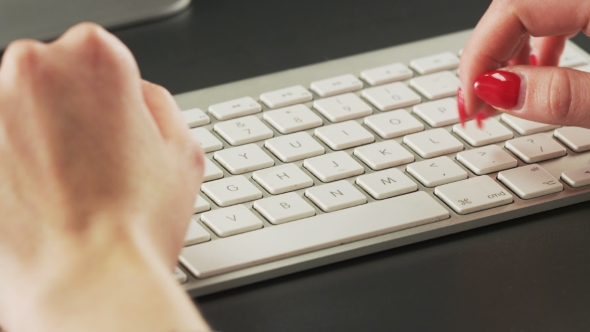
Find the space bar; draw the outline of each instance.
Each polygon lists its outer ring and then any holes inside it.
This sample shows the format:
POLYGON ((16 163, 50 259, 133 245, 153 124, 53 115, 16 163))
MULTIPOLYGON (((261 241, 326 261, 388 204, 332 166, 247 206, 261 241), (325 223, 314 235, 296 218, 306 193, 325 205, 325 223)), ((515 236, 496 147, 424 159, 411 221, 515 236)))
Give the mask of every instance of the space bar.
POLYGON ((204 278, 264 263, 339 245, 391 232, 449 218, 449 212, 425 192, 417 192, 401 196, 287 223, 187 247, 181 251, 180 262, 197 278, 204 278))

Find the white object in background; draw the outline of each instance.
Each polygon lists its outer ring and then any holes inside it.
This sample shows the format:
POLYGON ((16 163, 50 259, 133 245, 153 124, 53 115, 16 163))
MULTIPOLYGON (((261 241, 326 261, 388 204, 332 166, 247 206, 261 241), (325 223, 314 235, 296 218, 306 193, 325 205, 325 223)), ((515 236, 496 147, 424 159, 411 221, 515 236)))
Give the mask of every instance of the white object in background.
POLYGON ((376 132, 381 138, 388 139, 405 135, 425 130, 424 129, 424 125, 404 109, 403 109, 393 111, 369 116, 364 119, 364 124, 376 132))
POLYGON ((453 127, 453 131, 459 136, 471 145, 476 147, 504 141, 513 138, 514 134, 497 120, 493 118, 487 118, 482 123, 482 128, 478 128, 476 121, 472 120, 466 122, 464 126, 457 124, 453 127))
POLYGON ((381 111, 387 111, 417 104, 421 102, 421 97, 403 83, 399 82, 392 83, 362 90, 362 97, 366 99, 377 108, 381 111))
POLYGON ((561 126, 555 125, 551 125, 522 119, 505 113, 501 115, 501 120, 521 135, 529 135, 542 132, 552 130, 561 126))
POLYGON ((503 188, 488 176, 480 176, 441 186, 435 188, 435 194, 439 197, 455 211, 459 214, 467 214, 487 209, 512 203, 514 201, 513 197, 507 190, 503 188))
POLYGON ((358 205, 366 203, 367 201, 366 197, 351 184, 347 181, 343 180, 307 189, 305 195, 325 212, 331 212, 358 205))
POLYGON ((450 52, 444 52, 440 53, 415 59, 410 62, 410 67, 417 71, 421 74, 427 74, 443 70, 452 69, 457 68, 459 64, 459 58, 454 54, 450 52))
POLYGON ((299 160, 324 154, 326 149, 308 134, 304 132, 283 136, 282 136, 267 140, 265 143, 265 147, 269 150, 283 162, 290 162, 299 160))
POLYGON ((590 185, 590 166, 581 168, 567 171, 562 173, 561 177, 566 183, 572 187, 580 187, 590 185))
POLYGON ((311 90, 321 97, 326 97, 333 96, 339 94, 361 90, 363 87, 363 83, 355 76, 351 74, 346 74, 339 76, 313 82, 310 87, 311 90))
POLYGON ((332 122, 340 122, 366 116, 372 114, 372 108, 364 102, 356 95, 352 93, 349 93, 337 96, 314 101, 313 108, 317 110, 329 120, 332 122))
POLYGON ((528 164, 559 157, 566 155, 566 149, 554 140, 549 135, 542 133, 533 135, 521 137, 510 140, 505 143, 506 148, 528 164))
POLYGON ((304 218, 313 216, 316 214, 315 209, 296 193, 288 193, 281 195, 275 196, 255 201, 253 207, 272 224, 280 224, 304 218))
POLYGON ((243 176, 235 176, 233 177, 226 178, 219 180, 205 183, 201 186, 201 190, 218 205, 223 207, 241 203, 257 199, 262 197, 262 192, 257 188, 243 176))
POLYGON ((459 122, 456 98, 445 98, 445 99, 423 103, 413 107, 413 112, 416 114, 431 126, 434 127, 440 127, 454 124, 459 122))
POLYGON ((365 70, 361 72, 361 78, 372 86, 384 84, 411 78, 413 74, 412 70, 402 63, 394 63, 389 65, 384 66, 365 70))
POLYGON ((559 192, 563 190, 563 185, 550 174, 537 164, 532 164, 498 173, 498 179, 514 192, 522 199, 530 199, 549 194, 559 192))
POLYGON ((449 132, 442 128, 435 129, 426 131, 405 136, 402 141, 423 158, 431 158, 463 150, 464 148, 463 144, 449 133, 449 132))
POLYGON ((364 168, 344 151, 340 151, 304 160, 304 167, 307 169, 319 179, 323 182, 330 182, 361 174, 364 173, 364 168))
POLYGON ((193 108, 195 109, 186 110, 181 112, 182 115, 187 125, 191 128, 200 126, 205 125, 210 123, 210 119, 202 110, 198 108, 193 108))
POLYGON ((425 187, 433 187, 461 180, 468 178, 468 173, 450 159, 449 157, 444 156, 429 160, 413 163, 407 166, 406 171, 420 181, 425 187))
POLYGON ((284 107, 300 103, 311 101, 313 97, 312 93, 300 85, 294 86, 277 90, 261 94, 260 99, 265 105, 272 109, 277 108, 284 107))
POLYGON ((455 96, 460 85, 460 81, 456 74, 449 71, 443 71, 436 73, 430 74, 413 78, 410 82, 410 86, 417 90, 423 95, 429 99, 432 100, 448 97, 455 96))
POLYGON ((341 150, 369 143, 373 142, 375 140, 374 135, 367 130, 355 121, 349 121, 315 129, 314 135, 322 140, 327 145, 334 150, 341 150))
POLYGON ((578 127, 562 127, 564 128, 559 128, 554 131, 554 136, 558 138, 562 142, 566 145, 572 150, 576 152, 582 152, 590 150, 590 129, 578 127))
POLYGON ((251 97, 244 97, 212 105, 208 109, 209 113, 213 115, 217 119, 222 121, 253 114, 261 112, 262 108, 260 104, 251 97))
POLYGON ((255 116, 249 116, 222 122, 220 122, 214 125, 214 130, 230 144, 234 146, 246 144, 273 137, 273 132, 255 116))
POLYGON ((275 129, 283 134, 287 134, 309 129, 321 126, 323 124, 323 120, 306 106, 299 104, 265 112, 264 113, 262 118, 272 125, 275 129))
POLYGON ((249 209, 242 205, 237 205, 230 207, 211 211, 201 215, 201 220, 220 237, 226 237, 258 229, 263 227, 262 222, 249 209))

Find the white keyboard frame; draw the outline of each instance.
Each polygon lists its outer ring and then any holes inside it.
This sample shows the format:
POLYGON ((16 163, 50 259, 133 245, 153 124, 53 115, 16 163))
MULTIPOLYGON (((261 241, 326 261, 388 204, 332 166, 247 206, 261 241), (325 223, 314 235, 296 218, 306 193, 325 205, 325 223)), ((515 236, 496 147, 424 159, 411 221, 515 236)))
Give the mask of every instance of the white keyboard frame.
MULTIPOLYGON (((590 152, 577 153, 567 148, 567 156, 538 163, 564 185, 564 191, 530 200, 522 200, 514 193, 514 203, 466 215, 458 215, 433 193, 435 188, 426 188, 417 181, 419 191, 425 191, 449 211, 451 218, 445 220, 386 234, 363 240, 317 251, 199 280, 182 267, 189 280, 183 285, 189 294, 194 297, 208 294, 356 257, 512 219, 590 200, 590 186, 572 188, 559 178, 563 171, 580 168, 589 164, 590 152)), ((317 64, 176 95, 175 99, 183 110, 198 108, 205 110, 211 105, 249 95, 257 100, 261 93, 300 84, 309 88, 311 82, 349 73, 359 76, 361 71, 397 62, 408 64, 416 58, 446 51, 457 51, 462 48, 471 33, 471 29, 451 34, 317 64)), ((211 115, 211 124, 204 126, 223 142, 224 149, 232 147, 211 129, 217 121, 211 115)), ((264 227, 275 227, 251 207, 253 202, 243 203, 263 221, 264 227)), ((255 142, 279 165, 284 164, 264 147, 264 141, 255 142)), ((368 198, 368 204, 376 200, 355 184, 355 177, 347 179, 368 198)), ((576 45, 568 41, 569 45, 590 61, 590 56, 576 45)), ((352 154, 352 148, 344 150, 365 167, 366 174, 374 172, 352 154)), ((212 151, 206 155, 224 171, 224 178, 232 175, 214 160, 212 151)), ((255 182, 250 181, 263 192, 264 197, 272 196, 255 182)), ((453 133, 465 146, 465 150, 474 148, 453 133)), ((262 114, 269 109, 263 105, 263 111, 254 115, 262 120, 262 114)), ((491 177, 502 187, 507 188, 496 179, 497 173, 490 173, 491 177)), ((416 158, 416 162, 425 160, 406 147, 416 158)), ((471 177, 476 176, 461 164, 457 162, 471 177)), ((396 167, 405 174, 407 164, 396 167)), ((214 210, 219 208, 203 194, 214 210)), ((425 126, 425 130, 433 129, 427 123, 418 118, 425 126)), ((303 161, 293 162, 310 175, 302 166, 303 161)), ((316 111, 324 121, 324 125, 332 123, 316 111)), ((318 139, 328 153, 334 152, 318 139)), ((324 184, 311 175, 315 185, 324 184)), ((273 130, 275 137, 283 135, 268 125, 273 130)), ((213 241, 218 238, 213 232, 209 231, 213 241)), ((253 171, 242 175, 251 179, 253 171)), ((403 145, 401 136, 393 139, 403 145)), ((517 157, 518 166, 526 165, 517 157)), ((376 142, 384 141, 376 133, 376 142)), ((316 215, 324 214, 317 206, 316 215)), ((454 159, 456 152, 446 156, 454 159)), ((303 196, 304 190, 298 190, 298 195, 303 196)), ((374 114, 382 113, 373 107, 374 114)), ((504 142, 496 144, 504 149, 504 142)), ((445 126, 446 130, 451 131, 452 126, 445 126)), ((513 130, 515 138, 521 136, 513 130)), ((313 130, 305 131, 313 136, 313 130)), ((363 118, 358 118, 358 122, 362 124, 363 118)), ((314 94, 314 100, 321 98, 314 94)), ((311 107, 312 102, 307 102, 307 106, 311 107)))

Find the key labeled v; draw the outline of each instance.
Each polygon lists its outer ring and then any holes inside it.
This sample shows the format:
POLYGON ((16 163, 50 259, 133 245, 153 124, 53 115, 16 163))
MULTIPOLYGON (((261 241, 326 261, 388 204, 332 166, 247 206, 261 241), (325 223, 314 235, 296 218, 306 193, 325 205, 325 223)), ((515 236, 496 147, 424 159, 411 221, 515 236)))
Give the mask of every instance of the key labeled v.
POLYGON ((233 217, 227 216, 225 217, 233 221, 237 221, 237 219, 235 215, 235 214, 231 216, 233 217))

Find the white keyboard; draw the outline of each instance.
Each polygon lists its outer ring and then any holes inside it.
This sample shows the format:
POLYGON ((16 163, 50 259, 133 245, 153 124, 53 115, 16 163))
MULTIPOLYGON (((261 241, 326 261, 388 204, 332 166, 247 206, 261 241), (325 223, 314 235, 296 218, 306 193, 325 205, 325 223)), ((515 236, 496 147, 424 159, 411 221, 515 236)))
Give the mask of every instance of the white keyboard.
MULTIPOLYGON (((371 253, 589 200, 590 196, 590 129, 550 126, 504 115, 486 120, 482 131, 469 121, 465 127, 459 126, 456 104, 458 53, 472 31, 465 31, 440 37, 183 94, 175 96, 195 137, 202 143, 206 156, 205 179, 198 198, 176 275, 192 296, 203 295, 371 253)), ((588 70, 590 57, 574 44, 568 43, 560 65, 588 70)))

